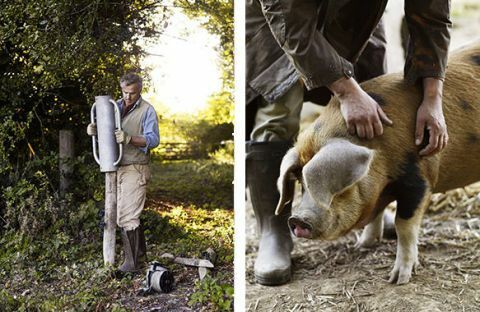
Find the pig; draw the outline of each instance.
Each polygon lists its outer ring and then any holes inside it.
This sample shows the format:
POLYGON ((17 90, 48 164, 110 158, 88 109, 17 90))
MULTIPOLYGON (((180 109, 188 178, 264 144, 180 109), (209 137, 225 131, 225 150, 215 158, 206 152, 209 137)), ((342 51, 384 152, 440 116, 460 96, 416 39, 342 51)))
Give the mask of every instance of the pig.
POLYGON ((397 209, 394 221, 397 237, 396 259, 389 277, 389 283, 403 284, 408 283, 414 270, 418 265, 418 251, 417 242, 423 214, 427 208, 431 194, 465 186, 480 180, 480 43, 476 42, 451 54, 444 84, 443 109, 449 135, 448 146, 438 154, 427 157, 420 157, 418 152, 428 144, 428 131, 425 132, 423 144, 415 146, 414 137, 417 110, 423 97, 421 85, 406 85, 401 74, 390 74, 381 76, 363 83, 361 87, 375 99, 393 122, 393 126, 385 127, 382 135, 371 140, 361 139, 348 133, 346 124, 341 114, 338 100, 333 98, 320 116, 300 134, 296 143, 286 154, 282 161, 277 185, 280 193, 276 214, 280 214, 285 205, 293 199, 294 191, 289 181, 296 179, 300 181, 304 189, 300 203, 287 222, 294 236, 312 239, 333 240, 357 228, 365 227, 357 246, 369 246, 382 236, 384 208, 391 202, 397 201, 397 209))

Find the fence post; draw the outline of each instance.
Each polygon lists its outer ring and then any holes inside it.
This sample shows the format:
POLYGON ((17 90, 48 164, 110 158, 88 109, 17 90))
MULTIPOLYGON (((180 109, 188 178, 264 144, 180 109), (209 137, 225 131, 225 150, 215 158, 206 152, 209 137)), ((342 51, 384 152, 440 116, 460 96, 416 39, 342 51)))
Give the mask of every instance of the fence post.
POLYGON ((72 130, 59 130, 59 160, 60 182, 60 186, 59 188, 60 196, 63 200, 71 184, 71 175, 73 171, 72 165, 70 161, 74 158, 74 136, 72 130))
POLYGON ((105 172, 105 216, 104 218, 105 224, 103 240, 103 245, 104 265, 115 265, 115 242, 116 220, 117 194, 116 182, 117 178, 117 172, 105 172))

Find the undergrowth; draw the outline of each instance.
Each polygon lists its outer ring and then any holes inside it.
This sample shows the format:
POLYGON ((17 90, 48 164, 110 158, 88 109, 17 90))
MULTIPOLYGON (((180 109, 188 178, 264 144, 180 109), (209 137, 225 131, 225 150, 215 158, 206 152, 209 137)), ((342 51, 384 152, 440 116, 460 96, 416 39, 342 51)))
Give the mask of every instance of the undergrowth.
MULTIPOLYGON (((126 298, 137 298, 132 285, 139 286, 144 275, 133 278, 115 279, 111 275, 113 268, 104 268, 102 254, 102 230, 99 226, 103 187, 100 176, 82 174, 86 179, 83 192, 78 189, 61 202, 48 176, 40 171, 3 191, 6 202, 2 233, 0 239, 0 311, 122 311, 130 309, 124 305, 126 298)), ((147 196, 149 200, 141 218, 146 230, 147 246, 150 260, 160 260, 159 256, 166 252, 176 255, 199 258, 202 252, 211 246, 219 257, 209 278, 198 284, 191 291, 190 303, 195 310, 200 309, 198 303, 202 303, 202 309, 213 311, 223 311, 232 305, 233 295, 233 191, 221 189, 231 185, 232 166, 210 160, 160 163, 154 161, 152 168, 153 175, 147 196), (201 189, 205 184, 217 188, 218 200, 209 201, 208 198, 215 198, 215 193, 207 187, 207 195, 201 193, 201 189), (219 294, 208 297, 200 296, 209 289, 214 289, 219 294), (175 198, 174 204, 164 205, 165 198, 175 198), (157 190, 161 186, 168 186, 168 195, 157 190), (186 187, 191 191, 184 199, 186 187), (200 185, 189 186, 201 180, 200 185), (159 192, 163 195, 158 199, 159 192)), ((184 267, 172 264, 170 268, 175 275, 185 271, 184 267)), ((120 258, 121 242, 117 236, 117 262, 120 258)), ((86 171, 93 169, 77 168, 86 171)))

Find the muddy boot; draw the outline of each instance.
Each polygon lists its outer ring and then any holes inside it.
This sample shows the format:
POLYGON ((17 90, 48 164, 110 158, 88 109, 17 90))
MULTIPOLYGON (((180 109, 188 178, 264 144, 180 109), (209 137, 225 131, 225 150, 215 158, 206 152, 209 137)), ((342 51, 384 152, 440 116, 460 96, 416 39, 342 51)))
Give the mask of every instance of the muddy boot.
POLYGON ((124 250, 124 261, 122 265, 117 270, 124 273, 134 273, 138 272, 140 268, 138 264, 138 259, 140 252, 140 234, 139 236, 140 230, 138 226, 136 229, 128 231, 122 228, 121 232, 124 250))
POLYGON ((142 269, 146 265, 148 261, 147 256, 146 247, 146 243, 145 239, 144 230, 143 226, 140 224, 138 228, 139 236, 139 249, 138 260, 138 264, 142 269))
POLYGON ((287 205, 280 216, 275 216, 275 210, 279 200, 279 194, 276 186, 276 182, 279 176, 279 172, 281 161, 291 144, 287 142, 247 142, 246 148, 247 152, 246 173, 247 185, 250 191, 250 196, 260 234, 259 247, 254 269, 256 282, 265 285, 278 285, 283 284, 289 281, 291 277, 291 261, 290 254, 293 248, 293 244, 287 222, 291 212, 291 204, 287 205))

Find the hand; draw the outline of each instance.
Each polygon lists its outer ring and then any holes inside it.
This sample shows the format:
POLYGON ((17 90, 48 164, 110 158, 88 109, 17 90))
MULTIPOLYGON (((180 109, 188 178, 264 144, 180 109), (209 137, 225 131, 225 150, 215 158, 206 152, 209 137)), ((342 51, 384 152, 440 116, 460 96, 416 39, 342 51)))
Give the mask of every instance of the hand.
POLYGON ((125 145, 129 144, 131 140, 131 136, 126 133, 125 131, 121 130, 116 130, 115 132, 116 142, 119 144, 125 144, 125 145))
POLYGON ((349 133, 353 135, 356 133, 360 138, 372 139, 383 134, 383 129, 382 122, 391 126, 393 123, 384 112, 376 101, 373 99, 364 91, 361 88, 353 78, 348 79, 342 78, 329 86, 329 87, 339 99, 341 112, 346 122, 349 133))
POLYGON ((87 127, 87 134, 90 136, 96 136, 97 134, 97 128, 95 123, 90 123, 87 127))
POLYGON ((442 109, 441 97, 432 99, 430 98, 424 99, 417 112, 416 124, 415 141, 416 145, 420 145, 423 140, 425 127, 429 133, 429 144, 418 153, 422 156, 431 156, 441 151, 447 146, 448 140, 447 126, 446 125, 442 109))
POLYGON ((445 148, 449 139, 442 107, 442 101, 443 81, 436 78, 424 78, 423 81, 424 95, 423 100, 417 112, 416 122, 415 141, 417 146, 421 144, 424 138, 424 132, 426 128, 429 133, 429 144, 418 153, 422 156, 430 156, 439 152, 445 148))

